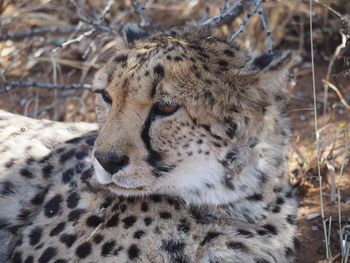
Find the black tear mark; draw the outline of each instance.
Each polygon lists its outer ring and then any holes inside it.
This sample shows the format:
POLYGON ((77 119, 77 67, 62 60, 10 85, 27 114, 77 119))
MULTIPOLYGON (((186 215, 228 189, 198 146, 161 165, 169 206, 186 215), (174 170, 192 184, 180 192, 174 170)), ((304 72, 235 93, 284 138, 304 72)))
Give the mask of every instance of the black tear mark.
POLYGON ((160 153, 153 149, 152 144, 151 146, 150 129, 151 123, 156 119, 156 115, 155 112, 157 109, 157 105, 154 105, 151 109, 149 115, 146 120, 143 126, 141 133, 141 137, 145 145, 148 152, 147 162, 153 167, 154 167, 153 172, 153 173, 155 177, 159 177, 163 175, 165 173, 170 171, 175 168, 173 167, 175 166, 169 166, 162 163, 162 159, 163 159, 160 153))

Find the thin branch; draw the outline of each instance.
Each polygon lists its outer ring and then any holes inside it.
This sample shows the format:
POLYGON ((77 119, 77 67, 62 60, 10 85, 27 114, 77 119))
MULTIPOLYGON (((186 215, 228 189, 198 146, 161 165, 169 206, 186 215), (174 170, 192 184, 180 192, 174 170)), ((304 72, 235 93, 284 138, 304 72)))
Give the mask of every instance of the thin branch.
POLYGON ((151 25, 151 21, 147 14, 146 15, 145 9, 145 5, 143 5, 147 3, 147 0, 144 0, 144 4, 139 3, 137 0, 131 0, 132 7, 133 7, 135 11, 138 15, 141 21, 140 25, 143 26, 149 26, 151 25))
POLYGON ((233 42, 236 37, 241 33, 242 33, 244 29, 246 24, 253 15, 257 13, 260 8, 262 3, 266 1, 264 0, 256 0, 254 8, 248 13, 241 23, 239 28, 229 39, 230 42, 233 42))
POLYGON ((342 104, 349 110, 350 110, 350 106, 349 105, 340 91, 336 86, 327 80, 326 79, 322 79, 322 83, 323 83, 325 87, 333 89, 336 93, 342 104))
MULTIPOLYGON (((13 41, 19 41, 26 38, 29 38, 37 36, 43 36, 47 34, 68 34, 72 33, 76 31, 76 27, 74 26, 70 26, 65 28, 56 27, 52 27, 36 28, 28 31, 20 32, 6 32, 2 35, 0 37, 0 41, 12 40, 13 41)), ((80 31, 87 30, 85 29, 81 29, 80 31)))
POLYGON ((219 26, 233 21, 242 14, 245 9, 250 5, 251 0, 239 0, 233 5, 229 7, 227 5, 227 1, 224 2, 224 5, 222 9, 221 7, 220 14, 218 15, 210 18, 200 23, 201 26, 210 25, 219 26))
POLYGON ((62 89, 66 90, 73 89, 86 89, 91 90, 91 85, 82 83, 61 84, 44 83, 29 81, 15 81, 17 82, 4 81, 5 87, 0 89, 0 94, 5 93, 13 89, 18 88, 27 88, 32 87, 46 89, 51 90, 62 89))
POLYGON ((96 29, 94 28, 89 29, 91 30, 86 31, 75 38, 69 40, 64 42, 54 49, 51 51, 54 53, 61 48, 75 43, 80 43, 85 37, 90 35, 96 31, 96 29))
MULTIPOLYGON (((342 32, 340 32, 341 36, 342 36, 342 40, 341 44, 338 45, 329 63, 326 76, 325 81, 329 83, 333 67, 334 64, 341 52, 346 47, 349 36, 348 36, 342 32)), ((324 95, 323 106, 323 114, 326 114, 327 110, 328 92, 328 88, 329 84, 325 85, 324 95)))

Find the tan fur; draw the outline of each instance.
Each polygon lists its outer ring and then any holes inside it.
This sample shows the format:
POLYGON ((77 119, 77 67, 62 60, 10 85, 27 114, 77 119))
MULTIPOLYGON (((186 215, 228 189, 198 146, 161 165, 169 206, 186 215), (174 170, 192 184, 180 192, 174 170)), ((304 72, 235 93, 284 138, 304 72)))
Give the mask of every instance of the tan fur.
MULTIPOLYGON (((74 262, 243 262, 250 263, 293 262, 295 250, 295 202, 287 182, 287 157, 290 132, 285 109, 286 77, 290 55, 286 52, 268 55, 244 51, 226 41, 227 37, 219 30, 208 27, 202 28, 190 27, 152 35, 129 44, 120 40, 117 51, 95 76, 93 85, 96 92, 96 111, 100 128, 94 147, 90 147, 95 134, 81 135, 91 129, 73 125, 81 138, 68 142, 65 136, 54 134, 52 141, 56 145, 40 156, 36 156, 30 165, 25 163, 34 153, 20 157, 14 166, 1 165, 0 194, 0 227, 14 233, 21 233, 20 241, 14 246, 10 260, 30 258, 53 262, 58 259, 74 262), (112 175, 104 168, 100 156, 128 156, 128 162, 112 175), (180 106, 174 113, 163 115, 157 110, 160 103, 180 106), (41 202, 33 202, 33 197, 40 191, 44 192, 41 202), (42 174, 46 165, 51 165, 50 175, 43 178, 42 174), (111 98, 112 104, 104 102, 101 89, 111 98), (27 194, 20 185, 23 180, 29 180, 27 194), (34 176, 23 176, 20 171, 23 167, 34 176), (51 232, 61 224, 65 225, 57 235, 51 232), (19 217, 25 207, 30 208, 31 212, 19 217), (73 243, 68 246, 68 236, 73 243)), ((17 127, 9 120, 21 117, 6 115, 0 125, 17 127)), ((45 141, 39 127, 32 126, 31 133, 41 141, 45 141)), ((46 134, 55 133, 57 123, 52 123, 46 134)), ((0 150, 5 148, 6 143, 1 143, 0 150)), ((78 135, 73 130, 70 137, 78 135)), ((5 162, 11 158, 7 153, 5 162)))

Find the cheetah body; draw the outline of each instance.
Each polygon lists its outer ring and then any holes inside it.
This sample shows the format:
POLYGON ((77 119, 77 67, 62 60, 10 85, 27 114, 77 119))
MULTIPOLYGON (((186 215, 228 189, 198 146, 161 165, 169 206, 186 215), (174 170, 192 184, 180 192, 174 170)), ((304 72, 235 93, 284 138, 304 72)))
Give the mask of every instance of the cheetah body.
POLYGON ((100 129, 94 124, 68 124, 30 119, 0 111, 0 228, 11 237, 6 249, 9 262, 206 262, 245 262, 250 263, 293 262, 295 251, 295 201, 287 182, 287 162, 289 127, 284 107, 285 82, 284 55, 269 55, 248 54, 227 43, 221 32, 208 28, 199 30, 191 28, 151 36, 119 47, 117 53, 96 75, 94 87, 97 91, 96 106, 100 129), (111 156, 128 155, 128 160, 119 170, 111 170, 105 162, 111 156))

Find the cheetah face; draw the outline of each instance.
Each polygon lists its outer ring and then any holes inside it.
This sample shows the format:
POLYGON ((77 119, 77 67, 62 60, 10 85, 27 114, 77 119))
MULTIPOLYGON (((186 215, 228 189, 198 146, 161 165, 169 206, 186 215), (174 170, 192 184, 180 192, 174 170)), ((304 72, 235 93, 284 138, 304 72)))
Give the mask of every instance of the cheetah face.
POLYGON ((222 33, 207 28, 198 30, 197 37, 188 37, 188 32, 179 30, 153 36, 121 46, 111 60, 96 74, 94 83, 96 110, 101 129, 93 150, 95 172, 99 182, 120 195, 142 195, 154 193, 180 196, 190 203, 225 203, 225 193, 234 189, 234 179, 228 170, 233 171, 237 168, 233 164, 238 158, 233 152, 252 143, 261 128, 261 122, 264 117, 265 108, 269 106, 275 93, 281 93, 281 84, 284 78, 277 68, 287 55, 267 55, 256 58, 249 57, 246 53, 227 43, 222 33), (275 79, 273 84, 261 77, 261 72, 268 73, 275 79))

